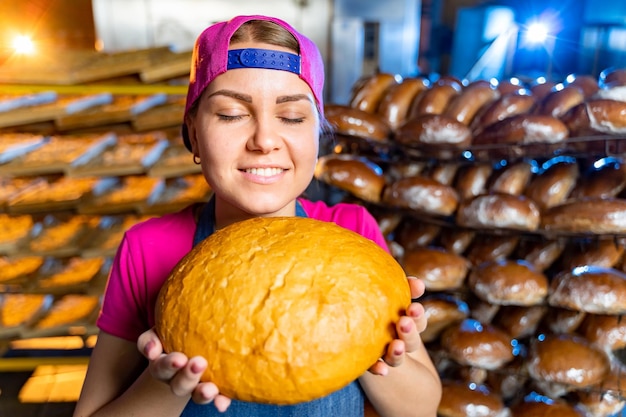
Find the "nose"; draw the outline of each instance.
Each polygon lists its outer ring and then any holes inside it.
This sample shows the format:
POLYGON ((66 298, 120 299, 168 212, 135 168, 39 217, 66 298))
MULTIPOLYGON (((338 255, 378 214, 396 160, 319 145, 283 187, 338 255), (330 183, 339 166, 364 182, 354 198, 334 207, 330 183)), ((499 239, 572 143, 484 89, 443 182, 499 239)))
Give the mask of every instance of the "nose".
POLYGON ((280 136, 278 127, 274 118, 270 116, 265 116, 261 117, 257 117, 254 128, 247 143, 247 150, 265 153, 269 153, 280 148, 282 141, 280 136))

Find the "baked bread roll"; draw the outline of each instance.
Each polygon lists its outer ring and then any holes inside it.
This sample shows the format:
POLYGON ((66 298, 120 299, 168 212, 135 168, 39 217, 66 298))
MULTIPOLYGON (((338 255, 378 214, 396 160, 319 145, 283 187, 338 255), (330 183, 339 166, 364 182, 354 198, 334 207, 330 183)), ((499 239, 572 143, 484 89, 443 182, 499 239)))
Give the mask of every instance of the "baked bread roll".
POLYGON ((417 210, 428 214, 446 216, 453 214, 457 207, 459 199, 457 192, 453 187, 442 184, 432 179, 420 176, 415 177, 400 179, 388 185, 383 192, 382 202, 396 207, 417 210))
POLYGON ((609 371, 609 360, 604 352, 594 347, 583 338, 570 335, 563 335, 545 334, 540 338, 536 338, 531 341, 527 363, 527 367, 530 377, 535 380, 545 394, 556 397, 575 389, 582 389, 596 384, 603 380, 609 371))
POLYGON ((587 266, 585 267, 577 267, 570 271, 562 271, 552 278, 549 289, 548 302, 552 306, 598 314, 626 314, 626 273, 610 268, 587 266))
POLYGON ((384 120, 377 114, 370 113, 344 105, 332 104, 328 104, 324 106, 324 115, 326 119, 338 134, 376 141, 385 141, 389 138, 391 130, 384 120))
POLYGON ((493 170, 492 165, 485 163, 478 163, 462 166, 456 176, 454 185, 461 199, 470 199, 482 194, 486 193, 488 182, 493 170))
POLYGON ((579 176, 579 167, 575 160, 567 160, 555 159, 548 162, 544 171, 532 178, 525 191, 525 195, 536 203, 540 210, 545 210, 551 207, 561 204, 567 200, 572 190, 577 184, 579 176))
POLYGON ((469 287, 476 296, 489 303, 500 305, 506 305, 529 306, 542 304, 548 293, 548 279, 544 274, 536 270, 529 264, 522 261, 506 260, 505 261, 485 262, 472 268, 467 281, 469 287))
POLYGON ((333 223, 298 217, 271 217, 246 220, 220 229, 195 247, 182 259, 161 288, 156 304, 155 327, 166 352, 178 351, 190 356, 200 355, 211 359, 201 379, 214 382, 223 394, 239 400, 278 404, 291 404, 319 398, 341 388, 357 378, 379 359, 388 343, 394 339, 394 324, 412 299, 404 270, 387 252, 370 240, 333 223), (210 293, 211 303, 205 302, 210 293))
POLYGON ((550 307, 544 318, 542 326, 548 329, 553 333, 558 334, 568 334, 576 331, 584 319, 587 313, 580 311, 572 310, 564 308, 550 307))
POLYGON ((585 98, 588 98, 594 95, 599 89, 599 85, 598 78, 590 75, 584 74, 569 74, 565 79, 565 86, 575 86, 582 90, 585 98))
POLYGON ((527 88, 526 84, 523 81, 516 77, 511 77, 511 78, 499 80, 496 84, 496 88, 500 93, 502 95, 514 93, 527 88))
POLYGON ((591 239, 587 240, 570 240, 567 245, 560 260, 561 269, 566 270, 570 270, 576 267, 588 266, 592 266, 610 268, 615 266, 621 259, 624 252, 624 248, 623 243, 619 243, 612 239, 591 239))
POLYGON ((481 416, 490 417, 502 417, 508 415, 508 410, 500 396, 492 392, 484 385, 469 384, 456 381, 443 381, 442 386, 442 397, 437 412, 437 416, 444 417, 465 417, 478 415, 476 410, 480 410, 481 416))
POLYGON ((526 161, 519 161, 505 166, 494 172, 489 182, 488 189, 489 193, 502 193, 514 195, 521 195, 532 178, 533 172, 533 165, 526 161))
POLYGON ((394 140, 398 143, 405 145, 412 145, 424 153, 448 158, 467 148, 470 144, 472 140, 472 135, 470 129, 464 124, 448 117, 444 115, 434 114, 425 114, 410 119, 396 130, 394 140))
POLYGON ((607 199, 589 198, 587 199, 569 201, 559 205, 550 208, 542 213, 542 229, 551 232, 606 234, 610 235, 619 234, 626 232, 626 199, 607 199))
POLYGON ((480 109, 484 106, 500 97, 500 92, 492 85, 488 81, 480 80, 472 83, 463 89, 460 94, 452 98, 445 109, 443 115, 469 126, 480 109))
POLYGON ((609 374, 597 385, 586 389, 577 391, 575 397, 578 406, 589 416, 619 416, 623 411, 626 401, 624 394, 624 387, 626 387, 626 366, 619 361, 613 360, 609 374))
POLYGON ((610 159, 603 161, 596 161, 592 170, 581 177, 581 179, 577 182, 570 195, 571 199, 579 199, 591 197, 602 198, 610 198, 617 197, 626 187, 626 165, 621 158, 619 159, 610 159))
POLYGON ((492 262, 506 259, 513 253, 519 242, 519 236, 515 235, 500 235, 480 234, 475 237, 466 253, 467 259, 474 265, 479 265, 485 262, 492 262))
POLYGON ((382 170, 378 165, 364 158, 351 155, 344 155, 330 154, 319 158, 314 172, 315 178, 328 184, 346 191, 359 198, 365 201, 377 203, 380 201, 385 182, 382 170))
POLYGON ((410 107, 418 94, 427 90, 430 86, 430 82, 425 78, 406 78, 400 83, 394 84, 387 90, 380 103, 377 111, 392 129, 396 129, 405 122, 409 113, 410 107))
POLYGON ((611 134, 622 134, 626 133, 626 102, 622 101, 603 99, 596 99, 592 100, 587 100, 585 104, 590 123, 590 127, 597 132, 611 134))
POLYGON ((540 77, 533 82, 530 87, 532 94, 538 101, 542 100, 546 96, 552 91, 556 84, 556 82, 547 80, 543 77, 540 77))
POLYGON ((547 310, 547 307, 542 305, 526 306, 520 306, 510 305, 501 307, 496 314, 493 320, 494 325, 504 330, 513 338, 517 339, 529 337, 535 333, 539 325, 547 310))
POLYGON ((429 245, 439 234, 441 227, 438 225, 421 221, 413 218, 407 218, 398 227, 395 234, 395 241, 401 245, 407 252, 417 248, 429 245))
POLYGON ((377 109, 387 90, 392 86, 398 83, 395 75, 387 73, 377 73, 363 80, 358 87, 354 90, 353 95, 349 101, 349 106, 356 109, 369 113, 376 113, 377 109))
POLYGON ((531 200, 523 196, 516 196, 508 194, 483 194, 472 199, 460 202, 456 215, 456 220, 457 224, 464 227, 479 228, 491 228, 533 231, 537 229, 540 223, 540 213, 536 204, 531 200))
POLYGON ((551 267, 562 255, 566 245, 564 241, 560 239, 531 239, 521 239, 516 249, 515 257, 529 263, 538 271, 544 271, 551 267))
POLYGON ((432 165, 429 170, 425 171, 424 174, 430 178, 435 180, 440 183, 451 186, 453 185, 459 169, 461 164, 454 162, 443 162, 432 165))
POLYGON ((567 126, 559 119, 551 116, 528 114, 521 114, 506 118, 487 126, 473 138, 472 145, 509 144, 557 144, 567 140, 569 133, 567 126))
POLYGON ((436 341, 439 337, 442 331, 453 323, 461 321, 469 316, 469 307, 464 301, 456 297, 441 293, 440 294, 430 295, 419 300, 424 308, 424 313, 428 323, 427 327, 420 335, 422 339, 425 343, 436 341))
POLYGON ((442 114, 452 99, 460 94, 462 90, 461 84, 453 80, 442 80, 440 79, 427 90, 421 93, 415 100, 409 112, 408 118, 409 120, 415 117, 428 114, 442 114))
POLYGON ((465 229, 454 227, 456 228, 446 228, 442 230, 438 237, 438 245, 450 252, 458 254, 463 254, 471 244, 476 234, 476 231, 465 229))
POLYGON ((442 291, 460 289, 463 285, 467 274, 470 268, 470 262, 460 255, 448 252, 440 248, 430 247, 417 247, 413 249, 405 252, 404 257, 401 263, 407 275, 417 277, 423 281, 427 291, 442 291))
POLYGON ((510 407, 512 417, 584 417, 583 413, 572 405, 563 400, 552 400, 541 398, 536 399, 538 400, 529 399, 518 402, 510 407))
POLYGON ((511 337, 501 330, 489 324, 482 323, 473 319, 468 318, 449 326, 443 331, 440 340, 441 345, 451 358, 459 364, 489 370, 495 370, 514 359, 511 337))
POLYGON ((578 332, 593 344, 608 353, 613 352, 617 350, 626 348, 626 321, 620 315, 590 314, 588 313, 578 328, 578 332))
POLYGON ((559 86, 563 88, 556 89, 546 96, 541 102, 536 112, 539 114, 560 118, 573 107, 583 102, 585 98, 583 91, 578 87, 574 85, 570 85, 565 87, 559 86))
POLYGON ((536 104, 536 98, 529 94, 525 94, 525 90, 520 92, 503 95, 497 99, 485 105, 478 113, 471 124, 471 128, 474 134, 478 134, 487 126, 513 116, 529 113, 533 109, 536 104))

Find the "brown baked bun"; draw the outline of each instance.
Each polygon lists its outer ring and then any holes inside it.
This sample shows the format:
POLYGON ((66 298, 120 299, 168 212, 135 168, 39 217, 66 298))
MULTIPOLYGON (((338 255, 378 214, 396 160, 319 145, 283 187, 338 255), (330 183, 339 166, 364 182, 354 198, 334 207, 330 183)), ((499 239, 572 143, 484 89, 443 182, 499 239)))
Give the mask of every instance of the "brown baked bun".
POLYGON ((418 94, 427 90, 430 86, 430 82, 425 78, 406 78, 400 83, 394 84, 387 90, 380 103, 377 111, 392 129, 396 129, 405 122, 409 113, 410 107, 418 94))
POLYGON ((544 271, 551 267, 562 255, 567 243, 560 239, 544 239, 530 238, 520 240, 515 253, 517 259, 521 259, 532 265, 537 271, 544 271))
POLYGON ((534 97, 539 101, 541 100, 551 92, 557 83, 553 81, 547 80, 543 77, 540 77, 533 82, 530 87, 531 92, 534 97))
POLYGON ((577 182, 570 195, 571 199, 579 199, 591 197, 600 198, 611 198, 619 196, 622 191, 626 188, 626 165, 622 159, 609 159, 602 161, 596 161, 593 168, 588 172, 577 182))
POLYGON ((391 132, 390 128, 381 116, 343 105, 335 104, 328 104, 324 106, 324 115, 329 124, 334 128, 335 133, 365 139, 369 139, 379 142, 388 140, 391 132))
POLYGON ((443 381, 442 386, 442 397, 437 412, 437 417, 466 417, 470 416, 491 417, 502 417, 507 415, 507 408, 500 396, 492 392, 484 385, 467 384, 462 382, 454 381, 443 381))
POLYGON ((569 241, 564 251, 560 261, 561 269, 566 270, 570 270, 576 267, 585 266, 593 266, 610 268, 616 265, 620 260, 624 252, 624 246, 613 239, 590 239, 586 240, 578 239, 574 239, 569 241))
POLYGON ((441 248, 429 247, 417 247, 413 249, 405 252, 404 257, 401 263, 407 275, 417 277, 423 281, 427 291, 442 291, 458 289, 462 287, 470 267, 469 261, 463 257, 447 251, 441 248))
POLYGON ((575 268, 570 271, 562 271, 552 278, 549 289, 548 302, 552 306, 598 314, 626 314, 626 273, 614 269, 589 266, 575 268))
POLYGON ((571 74, 566 77, 564 84, 567 86, 575 86, 581 89, 585 97, 588 98, 594 95, 599 89, 599 85, 598 78, 591 75, 583 74, 571 74))
POLYGON ((468 317, 469 313, 469 307, 464 301, 456 297, 449 295, 440 293, 421 298, 420 302, 424 308, 425 315, 428 324, 426 328, 420 335, 421 339, 426 343, 432 342, 437 340, 443 330, 452 324, 468 317))
POLYGON ((440 232, 441 226, 430 223, 424 222, 414 218, 406 218, 397 228, 393 239, 402 246, 407 252, 417 248, 429 245, 437 237, 440 232))
POLYGON ((548 399, 544 397, 534 400, 532 399, 524 400, 515 404, 510 407, 511 413, 511 417, 585 417, 584 413, 568 403, 567 401, 557 399, 557 400, 548 399))
POLYGON ((576 161, 567 159, 563 160, 557 158, 546 163, 543 171, 532 178, 524 193, 527 197, 534 201, 541 210, 556 206, 566 201, 572 190, 576 185, 579 177, 579 168, 576 161))
POLYGON ((462 123, 443 115, 437 114, 426 114, 406 120, 408 121, 399 127, 395 132, 394 139, 397 143, 405 145, 410 145, 427 154, 442 157, 449 157, 468 147, 472 140, 472 135, 470 129, 462 123))
POLYGON ((622 134, 626 133, 626 102, 622 101, 606 99, 590 99, 585 102, 586 107, 591 129, 597 132, 609 134, 622 134))
POLYGON ((485 105, 478 113, 475 117, 470 126, 474 134, 477 134, 487 126, 513 116, 528 113, 536 106, 536 98, 529 94, 525 94, 525 89, 516 93, 507 94, 485 105))
POLYGON ((626 232, 626 199, 608 199, 589 198, 585 199, 568 201, 564 203, 550 208, 542 213, 542 229, 546 231, 555 232, 583 233, 598 234, 620 234, 626 232))
POLYGON ((442 163, 437 163, 431 166, 432 167, 423 173, 430 178, 435 180, 439 183, 452 186, 454 182, 460 167, 460 164, 453 162, 440 162, 442 163))
POLYGON ((485 262, 492 262, 506 259, 513 253, 519 242, 519 236, 513 234, 509 235, 505 234, 501 235, 478 234, 474 239, 465 256, 474 265, 479 265, 485 262))
POLYGON ((190 357, 199 355, 210 360, 201 380, 214 382, 224 395, 238 400, 278 404, 291 404, 318 398, 341 388, 357 378, 379 359, 388 343, 395 337, 394 324, 412 299, 405 273, 400 266, 387 252, 370 240, 330 222, 298 217, 251 218, 219 230, 195 247, 179 262, 165 282, 158 296, 155 314, 155 327, 166 352, 180 351, 190 357))
POLYGON ((513 338, 517 339, 529 337, 535 333, 539 325, 547 310, 547 307, 542 305, 528 306, 518 306, 511 305, 507 306, 502 306, 498 311, 493 319, 493 324, 507 332, 513 338))
POLYGON ((346 191, 359 198, 365 201, 376 203, 380 201, 385 182, 382 170, 379 166, 363 157, 359 157, 352 155, 345 155, 332 154, 319 157, 315 170, 315 178, 328 184, 346 191))
POLYGON ((442 114, 452 99, 453 98, 461 93, 463 87, 458 82, 450 80, 439 80, 427 90, 421 93, 414 102, 414 104, 409 111, 408 119, 427 114, 442 114))
POLYGON ((446 228, 441 230, 438 237, 438 245, 450 252, 458 254, 463 254, 471 244, 476 234, 476 231, 465 229, 454 227, 456 228, 446 228))
POLYGON ((464 227, 481 228, 494 228, 533 231, 537 229, 540 223, 540 213, 536 204, 530 199, 523 196, 516 196, 508 194, 497 194, 493 193, 478 196, 470 200, 461 201, 457 210, 456 217, 457 224, 464 227))
POLYGON ((580 311, 563 308, 554 307, 550 307, 544 318, 541 326, 547 328, 550 332, 558 334, 572 333, 576 331, 586 316, 587 313, 580 311))
POLYGON ((616 315, 594 314, 587 314, 577 330, 582 335, 593 344, 598 347, 607 352, 612 352, 617 350, 626 348, 626 321, 623 317, 616 315))
POLYGON ((477 320, 467 318, 462 321, 448 326, 443 332, 440 339, 441 345, 451 359, 460 364, 488 370, 495 370, 514 359, 514 355, 510 336, 493 325, 482 323, 477 320))
POLYGON ((538 106, 537 113, 560 118, 573 107, 583 102, 585 98, 583 91, 578 87, 574 85, 571 85, 564 87, 560 85, 561 88, 555 89, 542 100, 538 106))
POLYGON ((516 77, 511 77, 509 78, 500 80, 496 82, 496 88, 500 93, 502 95, 514 93, 527 88, 526 84, 520 79, 516 77))
POLYGON ((384 189, 382 201, 389 205, 401 208, 407 208, 420 211, 429 214, 447 216, 453 214, 457 207, 459 199, 457 192, 453 187, 442 184, 432 179, 421 176, 401 179, 390 184, 384 189))
POLYGON ((544 300, 548 293, 548 279, 544 274, 536 270, 529 264, 522 261, 507 260, 494 262, 485 262, 473 268, 468 277, 468 286, 476 296, 490 303, 500 305, 507 305, 528 306, 541 304, 544 300))
POLYGON ((495 171, 489 181, 488 190, 491 193, 502 193, 514 195, 521 195, 532 178, 533 172, 533 165, 526 161, 519 161, 503 167, 495 171))
POLYGON ((550 396, 559 396, 571 390, 585 388, 596 384, 603 380, 609 372, 610 366, 609 360, 606 354, 592 345, 582 337, 570 335, 543 334, 531 340, 527 363, 527 367, 530 377, 535 380, 545 393, 550 396))
POLYGON ((569 132, 567 127, 560 119, 551 116, 531 114, 519 114, 488 125, 479 133, 473 138, 472 145, 509 144, 558 144, 564 142, 569 136, 569 132))
POLYGON ((500 97, 500 92, 492 85, 487 81, 481 80, 472 83, 463 89, 460 94, 452 98, 444 110, 443 115, 469 126, 480 109, 484 106, 500 97))
POLYGON ((362 80, 358 87, 354 89, 353 94, 349 101, 349 106, 356 109, 369 113, 376 113, 381 101, 389 88, 398 83, 395 75, 387 73, 378 73, 362 80))
POLYGON ((616 417, 622 414, 626 405, 626 366, 620 362, 613 360, 609 374, 600 383, 592 387, 577 391, 575 398, 579 407, 585 412, 587 416, 611 416, 616 417))
POLYGON ((455 178, 454 186, 458 193, 461 199, 470 199, 487 192, 487 185, 493 171, 491 164, 483 163, 475 163, 473 164, 465 165, 460 168, 458 173, 455 178))

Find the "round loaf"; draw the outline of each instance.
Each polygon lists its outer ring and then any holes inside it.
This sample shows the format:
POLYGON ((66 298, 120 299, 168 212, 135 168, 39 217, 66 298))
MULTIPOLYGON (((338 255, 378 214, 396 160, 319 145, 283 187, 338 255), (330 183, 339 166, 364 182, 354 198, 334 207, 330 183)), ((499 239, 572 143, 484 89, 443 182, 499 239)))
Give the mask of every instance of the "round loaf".
POLYGON ((470 199, 485 193, 487 184, 493 170, 491 164, 483 163, 477 163, 475 164, 466 165, 460 168, 460 171, 456 177, 454 185, 461 199, 470 199))
POLYGON ((553 144, 562 142, 568 138, 569 132, 566 125, 557 118, 551 116, 528 114, 521 114, 510 117, 487 126, 474 138, 472 144, 477 145, 502 144, 535 144, 533 143, 553 144))
POLYGON ((570 85, 553 91, 544 98, 540 104, 538 111, 538 114, 542 114, 559 118, 562 116, 573 107, 583 102, 585 98, 583 91, 578 87, 574 85, 570 85))
MULTIPOLYGON (((552 384, 552 393, 558 392, 562 393, 572 389, 589 387, 601 381, 609 373, 609 360, 604 352, 592 346, 584 338, 570 335, 562 335, 546 334, 532 340, 527 362, 529 375, 535 380, 552 384)), ((544 385, 547 389, 550 385, 544 385)))
POLYGON ((563 253, 566 243, 559 239, 548 239, 544 240, 530 239, 522 239, 519 243, 516 249, 516 257, 525 261, 532 265, 537 271, 544 271, 551 267, 561 256, 563 253))
POLYGON ((543 325, 553 333, 558 334, 572 333, 576 331, 584 319, 587 313, 580 311, 572 310, 564 308, 553 307, 549 307, 548 313, 544 316, 543 325))
POLYGON ((475 134, 479 133, 487 126, 513 116, 529 113, 533 109, 536 104, 536 99, 533 95, 525 94, 525 90, 521 92, 503 95, 494 101, 489 103, 478 112, 471 125, 472 130, 475 134))
POLYGON ((610 198, 617 197, 626 187, 626 165, 622 159, 606 159, 603 163, 596 161, 592 170, 586 173, 582 179, 576 183, 576 185, 570 194, 570 198, 575 199, 579 199, 592 197, 597 198, 610 198))
POLYGON ((452 359, 462 365, 471 366, 483 369, 494 370, 511 361, 514 357, 510 336, 503 331, 489 324, 485 324, 471 318, 467 318, 462 321, 451 325, 443 331, 440 341, 442 346, 452 359))
POLYGON ((410 119, 396 130, 394 138, 397 143, 408 145, 414 145, 417 149, 421 150, 425 153, 443 156, 451 155, 468 147, 472 140, 472 134, 470 129, 464 124, 446 116, 437 114, 426 114, 410 119))
POLYGON ((600 89, 599 85, 598 78, 590 75, 584 74, 571 74, 566 77, 564 84, 567 86, 572 85, 577 87, 581 89, 583 93, 585 98, 591 97, 600 89))
POLYGON ((570 108, 560 119, 568 128, 571 137, 578 137, 598 134, 592 129, 587 107, 587 103, 583 102, 570 108))
POLYGON ((512 78, 505 79, 498 81, 496 87, 502 96, 506 94, 516 93, 521 90, 528 88, 523 81, 516 77, 510 77, 512 78))
POLYGON ((441 226, 431 223, 424 222, 414 218, 407 218, 399 226, 395 233, 395 241, 403 247, 407 252, 417 248, 429 245, 439 234, 441 226))
POLYGON ((443 330, 455 322, 461 321, 469 316, 469 307, 465 302, 458 298, 446 294, 440 293, 441 294, 430 295, 419 300, 424 308, 424 313, 428 323, 427 327, 420 335, 423 341, 427 343, 437 340, 443 330))
POLYGON ((508 415, 508 410, 500 396, 493 392, 483 385, 467 384, 455 381, 444 381, 442 385, 442 397, 437 412, 437 416, 442 417, 464 417, 473 416, 496 417, 508 415), (481 410, 479 415, 476 410, 481 410))
POLYGON ((481 228, 497 228, 530 231, 536 230, 540 223, 540 213, 536 204, 531 200, 523 196, 516 196, 508 194, 482 194, 470 200, 465 200, 460 203, 456 214, 456 218, 457 224, 464 227, 481 228))
POLYGON ((534 306, 504 306, 499 309, 493 320, 494 325, 504 330, 513 338, 519 339, 534 335, 540 323, 546 312, 547 308, 541 304, 534 306))
POLYGON ((558 158, 546 164, 545 170, 534 177, 525 190, 525 195, 536 203, 538 207, 542 210, 561 204, 566 200, 577 183, 579 176, 579 168, 577 162, 573 160, 560 160, 558 158))
POLYGON ((612 352, 617 350, 626 348, 626 321, 620 315, 591 314, 587 314, 585 318, 579 327, 577 331, 593 344, 608 352, 612 352))
POLYGON ((377 165, 363 157, 359 157, 351 155, 342 155, 330 154, 319 158, 315 170, 315 178, 328 184, 346 191, 359 198, 365 201, 376 203, 380 201, 382 193, 385 183, 385 179, 382 173, 382 169, 377 165))
POLYGON ((534 81, 530 87, 533 96, 539 101, 541 100, 550 93, 556 84, 557 82, 546 80, 543 76, 534 81))
POLYGON ((476 234, 473 230, 464 229, 454 227, 456 228, 446 228, 442 230, 438 237, 438 245, 453 253, 459 254, 463 254, 471 244, 476 234))
POLYGON ((626 133, 626 102, 614 100, 602 99, 595 99, 593 100, 587 100, 585 104, 592 129, 598 132, 610 134, 622 134, 626 133))
POLYGON ((561 400, 547 400, 544 398, 541 399, 533 400, 524 400, 511 406, 511 417, 584 417, 583 413, 565 401, 561 400))
POLYGON ((470 267, 469 261, 460 255, 449 252, 440 248, 430 247, 417 247, 406 252, 401 263, 404 269, 407 274, 419 278, 424 282, 425 286, 428 291, 443 291, 461 288, 464 282, 470 267))
POLYGON ((532 176, 533 172, 533 168, 532 164, 526 161, 521 161, 508 165, 494 172, 494 175, 490 178, 490 182, 488 186, 488 191, 491 193, 502 193, 514 195, 520 195, 524 191, 532 176))
POLYGON ((548 299, 549 305, 557 307, 597 314, 626 314, 626 274, 615 269, 589 266, 575 268, 569 271, 563 271, 554 276, 550 283, 548 299))
POLYGON ((435 180, 421 176, 405 178, 393 182, 384 188, 382 201, 387 204, 401 208, 406 208, 421 211, 428 214, 448 216, 454 213, 457 207, 459 199, 457 192, 453 187, 439 183, 435 180))
POLYGON ((430 85, 429 81, 424 78, 406 78, 400 83, 391 86, 387 91, 380 103, 377 111, 392 129, 395 130, 406 121, 411 105, 418 94, 428 89, 430 85))
POLYGON ((464 88, 460 94, 451 99, 443 113, 446 116, 459 122, 469 126, 480 109, 484 106, 500 97, 500 92, 487 81, 477 81, 464 88))
POLYGON ((531 306, 541 304, 544 300, 548 293, 548 279, 544 274, 536 270, 529 264, 523 261, 505 260, 506 261, 485 262, 474 267, 468 277, 468 286, 476 296, 492 304, 503 305, 531 306))
POLYGON ((376 113, 379 105, 387 90, 392 86, 398 83, 397 79, 393 74, 385 73, 377 73, 363 80, 358 87, 354 89, 353 94, 349 101, 349 106, 362 111, 370 113, 376 113))
POLYGON ((484 234, 480 234, 474 238, 466 254, 467 259, 474 265, 479 265, 485 262, 490 262, 502 260, 510 256, 518 245, 519 240, 519 236, 512 234, 494 235, 484 234))
POLYGON ((561 269, 570 270, 576 267, 589 265, 593 266, 609 268, 614 267, 620 260, 624 252, 624 245, 618 243, 613 239, 591 239, 587 240, 572 240, 566 247, 560 260, 561 269))
POLYGON ((555 232, 604 234, 612 235, 615 234, 621 234, 626 232, 626 199, 610 199, 589 198, 585 199, 569 201, 550 208, 542 213, 541 224, 541 228, 546 231, 555 232))
POLYGON ((410 119, 417 116, 428 114, 442 114, 448 105, 452 98, 460 94, 462 89, 461 85, 455 81, 445 80, 440 80, 421 94, 419 98, 410 109, 408 118, 410 119))
POLYGON ((277 404, 291 404, 319 398, 341 388, 357 378, 379 359, 388 343, 394 338, 394 324, 410 302, 411 297, 405 273, 395 259, 372 241, 333 223, 298 217, 270 217, 245 220, 220 229, 192 249, 171 272, 158 295, 155 314, 155 327, 166 352, 182 352, 189 357, 199 355, 208 359, 208 366, 201 379, 214 382, 224 395, 240 400, 277 404))
POLYGON ((391 129, 379 115, 370 113, 347 106, 335 104, 327 104, 324 108, 324 115, 330 125, 334 128, 336 133, 366 139, 370 139, 376 141, 386 141, 390 137, 391 129))

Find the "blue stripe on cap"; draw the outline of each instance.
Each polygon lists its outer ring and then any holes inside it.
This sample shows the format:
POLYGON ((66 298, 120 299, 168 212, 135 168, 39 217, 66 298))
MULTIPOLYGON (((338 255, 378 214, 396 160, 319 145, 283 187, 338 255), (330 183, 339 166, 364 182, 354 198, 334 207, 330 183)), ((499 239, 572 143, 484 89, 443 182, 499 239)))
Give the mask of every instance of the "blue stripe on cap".
POLYGON ((248 68, 257 68, 283 70, 291 72, 300 75, 301 71, 301 59, 299 55, 282 51, 270 50, 265 49, 247 48, 247 49, 228 50, 228 60, 227 69, 248 68))

